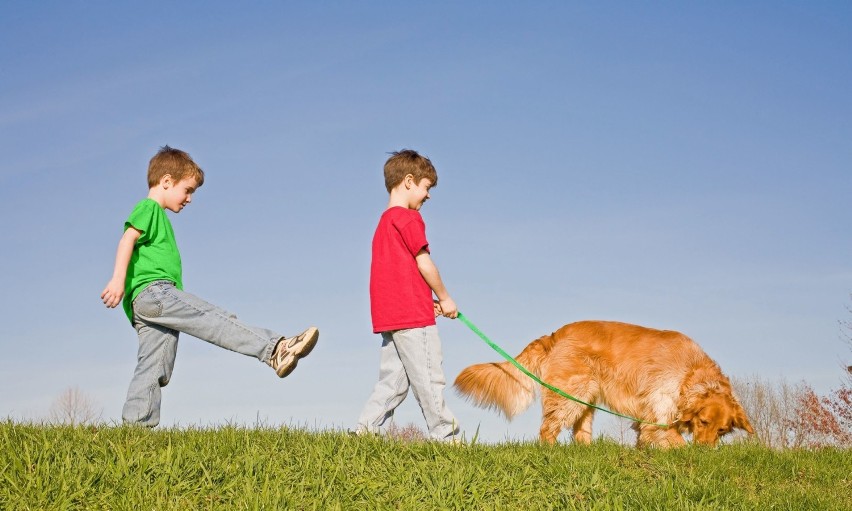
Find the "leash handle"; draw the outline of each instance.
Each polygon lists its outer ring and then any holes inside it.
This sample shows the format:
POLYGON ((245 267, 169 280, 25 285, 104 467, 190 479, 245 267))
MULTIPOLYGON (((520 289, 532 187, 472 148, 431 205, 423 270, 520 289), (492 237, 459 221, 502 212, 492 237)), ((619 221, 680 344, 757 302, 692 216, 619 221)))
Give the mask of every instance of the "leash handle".
POLYGON ((602 407, 581 400, 542 380, 523 366, 514 358, 493 342, 464 315, 459 311, 457 318, 478 336, 495 351, 526 375, 539 384, 561 396, 570 400, 601 411, 637 422, 666 428, 670 425, 651 422, 618 413, 602 407))

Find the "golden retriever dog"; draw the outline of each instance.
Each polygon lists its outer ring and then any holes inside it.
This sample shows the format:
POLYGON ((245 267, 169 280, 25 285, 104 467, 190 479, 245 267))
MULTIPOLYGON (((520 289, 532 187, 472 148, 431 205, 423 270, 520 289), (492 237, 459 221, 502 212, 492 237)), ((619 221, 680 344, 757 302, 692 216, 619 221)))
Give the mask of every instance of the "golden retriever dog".
MULTIPOLYGON (((690 338, 678 332, 652 329, 625 323, 601 321, 584 321, 569 324, 530 343, 516 359, 519 363, 544 381, 581 400, 646 422, 669 425, 665 427, 637 422, 632 426, 637 432, 637 446, 672 447, 686 444, 681 433, 690 432, 695 443, 715 445, 720 437, 738 428, 753 434, 753 429, 742 407, 732 393, 731 384, 716 363, 690 338)), ((499 409, 509 419, 529 408, 539 385, 508 362, 471 365, 464 369, 455 380, 455 389, 479 407, 499 409)), ((542 389, 542 417, 540 441, 554 443, 563 427, 572 427, 574 442, 590 443, 592 439, 592 423, 595 409, 564 398, 547 389, 542 389)))

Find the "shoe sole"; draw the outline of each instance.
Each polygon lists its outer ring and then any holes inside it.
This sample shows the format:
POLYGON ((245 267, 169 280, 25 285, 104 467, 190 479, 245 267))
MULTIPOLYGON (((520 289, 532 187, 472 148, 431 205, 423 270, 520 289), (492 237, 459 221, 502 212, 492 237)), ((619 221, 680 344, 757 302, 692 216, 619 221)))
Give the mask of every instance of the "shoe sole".
POLYGON ((296 343, 288 347, 288 352, 292 357, 292 362, 286 362, 281 365, 276 373, 281 378, 288 376, 296 367, 299 359, 303 358, 309 354, 315 346, 318 340, 319 334, 317 327, 310 327, 297 337, 296 343))

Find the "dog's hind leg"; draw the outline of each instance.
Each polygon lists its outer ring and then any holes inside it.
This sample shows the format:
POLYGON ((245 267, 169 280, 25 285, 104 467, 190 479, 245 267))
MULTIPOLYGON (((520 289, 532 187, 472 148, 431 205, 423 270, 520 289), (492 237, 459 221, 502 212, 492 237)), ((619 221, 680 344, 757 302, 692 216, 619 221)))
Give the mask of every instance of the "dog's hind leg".
POLYGON ((563 422, 559 416, 559 410, 551 404, 546 403, 548 400, 543 398, 543 415, 540 430, 540 441, 545 443, 554 444, 562 428, 562 424, 563 422))
POLYGON ((556 440, 564 425, 567 411, 563 405, 564 398, 549 390, 542 390, 542 423, 540 429, 540 441, 553 444, 556 440))
MULTIPOLYGON (((592 422, 594 409, 563 397, 549 390, 542 390, 543 419, 540 432, 540 437, 542 441, 551 443, 555 442, 558 435, 563 427, 571 427, 574 433, 574 443, 591 444, 592 436, 592 422)), ((597 387, 588 374, 584 374, 581 368, 573 368, 569 376, 559 375, 549 375, 551 384, 570 393, 578 399, 592 403, 598 394, 597 387)))
POLYGON ((595 410, 590 407, 583 407, 585 408, 578 419, 574 422, 572 427, 574 442, 586 444, 590 444, 592 440, 592 424, 595 410))
POLYGON ((542 396, 543 416, 540 432, 540 441, 554 444, 563 427, 572 426, 574 433, 574 442, 587 444, 591 442, 591 427, 593 415, 593 409, 570 401, 550 391, 544 391, 542 396))

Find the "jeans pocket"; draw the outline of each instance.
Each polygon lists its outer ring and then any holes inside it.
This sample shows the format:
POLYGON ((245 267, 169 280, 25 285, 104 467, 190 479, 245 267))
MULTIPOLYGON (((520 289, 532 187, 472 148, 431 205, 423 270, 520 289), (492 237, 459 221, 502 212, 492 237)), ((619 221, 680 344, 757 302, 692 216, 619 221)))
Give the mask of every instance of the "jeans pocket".
POLYGON ((162 303, 159 297, 159 293, 155 293, 151 286, 142 291, 132 303, 133 313, 143 318, 155 318, 161 316, 163 308, 162 303))

